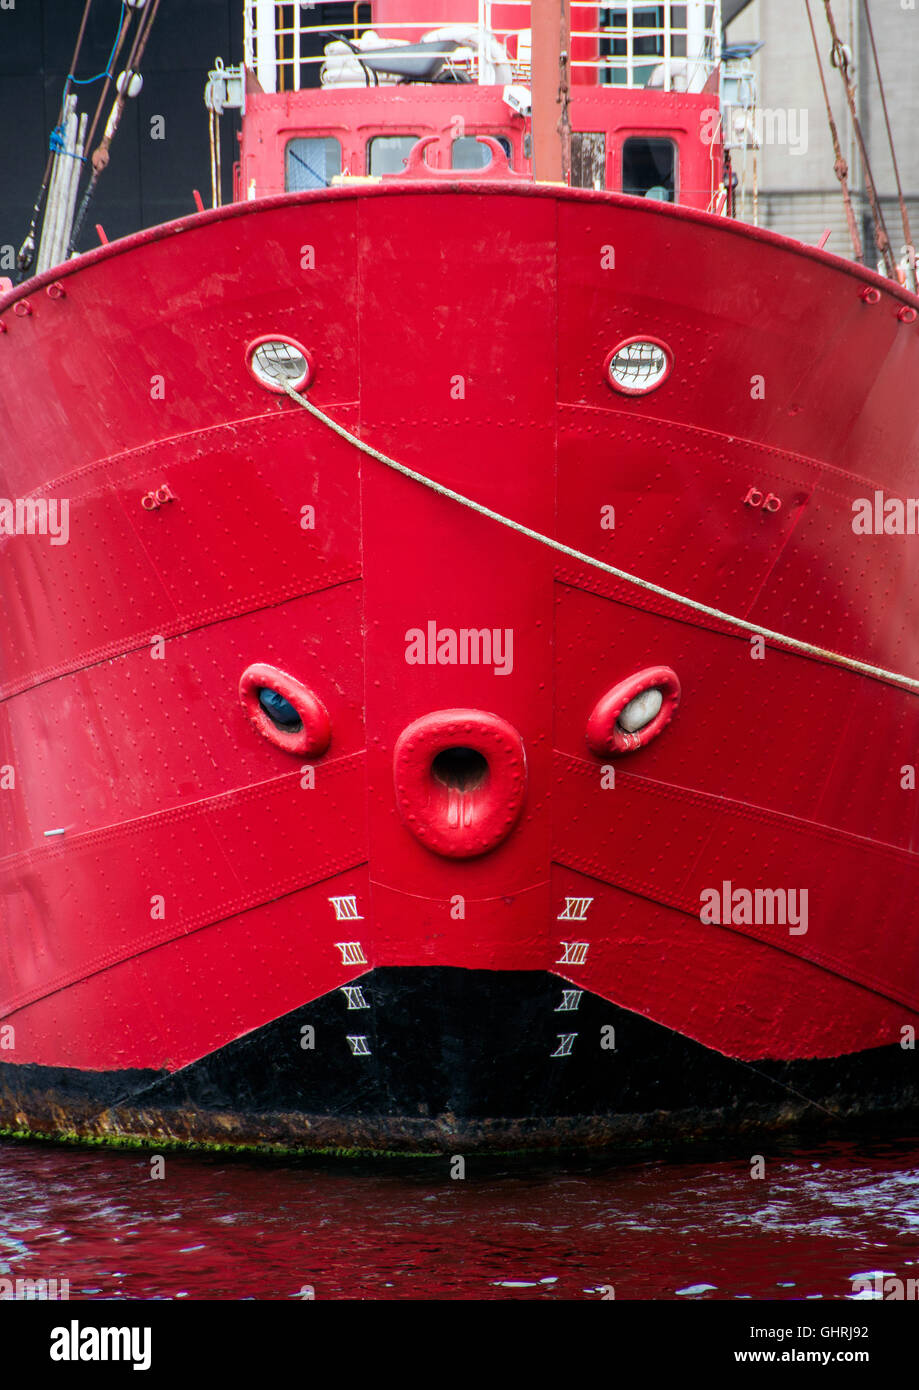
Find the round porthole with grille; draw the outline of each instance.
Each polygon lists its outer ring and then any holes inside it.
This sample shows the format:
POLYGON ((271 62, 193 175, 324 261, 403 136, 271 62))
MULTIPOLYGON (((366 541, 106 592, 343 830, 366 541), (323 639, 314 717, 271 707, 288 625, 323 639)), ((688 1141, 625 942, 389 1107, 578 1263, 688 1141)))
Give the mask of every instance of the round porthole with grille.
POLYGON ((626 394, 642 394, 652 391, 662 384, 671 370, 672 356, 668 348, 661 342, 647 338, 633 338, 620 343, 607 357, 604 366, 606 380, 612 388, 626 394))
POLYGON ((249 344, 246 350, 247 363, 252 374, 260 384, 270 390, 283 394, 285 382, 298 391, 310 382, 312 374, 312 363, 307 350, 294 340, 271 336, 264 336, 249 344))

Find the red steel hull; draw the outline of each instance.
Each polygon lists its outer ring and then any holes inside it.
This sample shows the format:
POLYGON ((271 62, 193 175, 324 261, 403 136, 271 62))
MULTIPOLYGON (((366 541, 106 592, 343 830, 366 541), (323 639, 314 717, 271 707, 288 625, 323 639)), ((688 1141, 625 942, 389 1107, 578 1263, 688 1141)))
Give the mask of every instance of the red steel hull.
MULTIPOLYGON (((142 1101, 69 1108, 52 1097, 49 1076, 170 1077, 340 990, 379 970, 538 972, 723 1058, 750 1066, 893 1057, 919 1019, 919 794, 901 785, 919 744, 919 702, 910 690, 769 644, 756 656, 748 635, 560 555, 386 469, 250 375, 244 349, 264 333, 302 342, 316 365, 309 398, 363 440, 456 491, 601 560, 750 622, 896 672, 919 673, 919 575, 911 537, 853 535, 853 500, 908 492, 919 458, 919 336, 910 295, 834 257, 685 208, 539 186, 395 183, 237 204, 104 247, 0 299, 0 494, 70 498, 69 543, 20 534, 1 539, 5 600, 0 618, 0 761, 15 777, 0 794, 0 1025, 14 1041, 1 1054, 0 1125, 52 1131, 167 1136, 346 1143, 349 1126, 273 1121, 224 1116, 222 1129, 145 1115, 142 1101), (393 753, 408 726, 444 709, 495 715, 520 736, 527 769, 520 816, 496 846, 469 858, 429 848, 400 804, 393 753), (617 759, 596 757, 585 742, 589 714, 607 689, 645 667, 675 670, 683 695, 675 720, 651 745, 617 759), (269 663, 313 689, 330 714, 329 751, 306 761, 261 737, 239 705, 238 680, 250 663, 269 663), (701 921, 700 895, 723 884, 808 890, 808 927, 701 921), (513 632, 512 666, 406 662, 408 632, 440 628, 513 632), (663 340, 674 356, 669 379, 647 397, 616 394, 603 377, 607 353, 632 335, 663 340), (751 488, 781 499, 775 513, 743 504, 751 488), (143 503, 165 487, 170 505, 143 503)), ((570 1073, 602 1044, 549 1010, 545 1051, 570 1073)), ((552 1142, 551 1123, 530 1125, 525 1093, 515 1129, 484 1126, 480 1142, 552 1142)), ((463 1118, 397 1131, 410 1146, 464 1138, 463 1118)), ((888 1109, 916 1103, 919 1091, 898 1083, 888 1109)), ((385 1145, 399 1126, 352 1129, 385 1145)), ((609 1137, 592 1111, 578 1134, 609 1137)))

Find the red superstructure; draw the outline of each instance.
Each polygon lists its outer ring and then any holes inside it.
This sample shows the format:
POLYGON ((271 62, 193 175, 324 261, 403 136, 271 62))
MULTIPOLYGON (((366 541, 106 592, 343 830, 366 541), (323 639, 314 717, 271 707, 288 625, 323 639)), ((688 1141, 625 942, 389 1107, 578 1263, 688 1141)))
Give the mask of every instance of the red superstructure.
MULTIPOLYGON (((319 59, 304 57, 309 30, 304 28, 296 49, 283 33, 266 60, 258 45, 257 4, 251 7, 250 52, 237 195, 249 199, 308 187, 337 178, 397 173, 415 140, 437 137, 425 153, 429 168, 463 171, 486 164, 484 152, 474 147, 476 137, 489 136, 502 142, 515 171, 533 175, 531 116, 527 108, 532 49, 526 3, 482 6, 488 37, 476 43, 476 5, 438 7, 453 10, 453 22, 437 28, 410 23, 414 1, 386 0, 375 7, 375 25, 347 55, 345 37, 327 45, 322 63, 323 86, 307 85, 319 59), (432 81, 403 82, 385 70, 387 57, 408 41, 429 48, 438 40, 423 40, 426 31, 458 46, 446 69, 431 68, 432 81), (363 71, 359 65, 361 52, 371 54, 363 71)), ((598 39, 577 36, 596 32, 597 9, 578 2, 572 44, 570 119, 573 185, 645 194, 654 187, 659 198, 710 211, 723 206, 723 160, 718 93, 717 26, 700 14, 700 31, 638 30, 610 46, 624 50, 601 60, 598 39), (604 74, 622 84, 614 87, 597 82, 604 74), (666 57, 654 57, 655 44, 666 57)), ((689 6, 703 12, 713 6, 689 6)))
POLYGON ((510 110, 501 85, 458 82, 247 93, 239 201, 84 253, 0 298, 0 492, 33 529, 0 538, 0 836, 0 1124, 45 1132, 380 1149, 582 1144, 902 1111, 919 1103, 910 1031, 919 1026, 919 816, 914 767, 919 736, 919 591, 912 533, 883 525, 885 499, 905 499, 917 471, 918 299, 875 273, 708 211, 721 183, 721 149, 698 139, 717 75, 696 92, 575 86, 571 129, 603 138, 604 191, 536 184, 527 175, 527 118, 510 110), (618 192, 627 138, 674 142, 674 199, 618 192), (342 167, 311 191, 284 191, 291 141, 338 141, 342 167), (395 177, 367 180, 372 139, 434 136, 395 177), (489 168, 449 170, 453 139, 506 139, 511 167, 493 144, 489 168), (857 529, 863 498, 882 527, 857 529))

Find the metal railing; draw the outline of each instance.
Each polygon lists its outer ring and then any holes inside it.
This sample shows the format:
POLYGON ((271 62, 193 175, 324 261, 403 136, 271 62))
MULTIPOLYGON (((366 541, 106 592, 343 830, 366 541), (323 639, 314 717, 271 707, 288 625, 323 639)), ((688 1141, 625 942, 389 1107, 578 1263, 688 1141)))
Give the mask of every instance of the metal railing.
MULTIPOLYGON (((663 90, 701 91, 713 70, 719 65, 721 52, 721 3, 702 0, 661 0, 660 4, 642 0, 622 0, 617 4, 599 5, 589 0, 571 0, 571 26, 572 54, 571 68, 597 71, 599 85, 620 85, 629 88, 659 87, 663 90), (579 21, 588 22, 593 15, 595 27, 582 27, 579 21), (583 51, 596 47, 596 56, 586 57, 583 51)), ((479 0, 479 27, 505 43, 515 66, 515 77, 525 80, 529 77, 530 28, 506 28, 493 23, 494 9, 518 8, 530 12, 530 0, 479 0)))
MULTIPOLYGON (((463 31, 469 38, 448 61, 461 78, 487 84, 529 80, 531 55, 530 0, 478 0, 477 20, 445 26, 442 19, 358 25, 356 4, 352 22, 335 31, 327 25, 305 24, 310 11, 292 0, 246 0, 244 14, 245 63, 265 92, 294 91, 311 84, 303 79, 310 66, 328 67, 330 56, 324 49, 340 33, 356 46, 368 43, 375 53, 420 31, 428 38, 463 31), (521 11, 521 23, 510 27, 495 24, 495 13, 509 8, 521 11)), ((721 59, 721 0, 664 0, 660 3, 630 0, 602 7, 588 0, 571 0, 572 69, 596 71, 598 84, 699 92, 721 59)), ((360 67, 360 52, 349 58, 347 43, 332 53, 334 85, 365 85, 366 74, 360 67)), ((395 84, 399 77, 379 74, 373 79, 383 85, 395 84)))

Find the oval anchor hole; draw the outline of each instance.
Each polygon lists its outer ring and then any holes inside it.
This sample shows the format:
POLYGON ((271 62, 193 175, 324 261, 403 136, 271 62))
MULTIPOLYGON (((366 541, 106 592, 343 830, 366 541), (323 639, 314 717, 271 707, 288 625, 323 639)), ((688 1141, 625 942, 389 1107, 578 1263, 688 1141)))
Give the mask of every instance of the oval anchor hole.
POLYGON ((446 787, 461 792, 471 791, 481 785, 488 773, 488 763, 485 757, 475 749, 461 746, 444 749, 435 756, 431 765, 433 776, 446 787))

